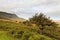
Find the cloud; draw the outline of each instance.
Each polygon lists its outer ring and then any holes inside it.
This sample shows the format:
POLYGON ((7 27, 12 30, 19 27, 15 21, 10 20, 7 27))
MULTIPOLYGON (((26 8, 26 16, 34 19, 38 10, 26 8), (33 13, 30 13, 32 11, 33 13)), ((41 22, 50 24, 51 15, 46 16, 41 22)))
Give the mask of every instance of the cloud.
POLYGON ((39 4, 41 2, 43 2, 43 0, 0 0, 0 6, 1 4, 0 9, 1 10, 8 10, 16 8, 20 7, 19 8, 23 7, 27 7, 39 4))
MULTIPOLYGON (((28 8, 32 7, 34 11, 35 10, 37 9, 38 10, 42 9, 45 10, 46 8, 50 8, 58 5, 59 4, 60 6, 60 0, 0 0, 0 6, 1 4, 0 9, 0 10, 4 11, 2 10, 7 11, 13 10, 19 8, 19 9, 22 8, 28 8)), ((32 9, 31 8, 31 10, 32 10, 32 9)))
POLYGON ((15 12, 17 15, 20 15, 21 17, 25 17, 26 18, 30 17, 31 16, 34 15, 34 13, 36 13, 36 12, 46 12, 46 15, 51 17, 51 18, 56 19, 60 17, 59 15, 60 15, 60 0, 0 0, 0 11, 15 12), (21 16, 22 15, 22 16, 21 16))

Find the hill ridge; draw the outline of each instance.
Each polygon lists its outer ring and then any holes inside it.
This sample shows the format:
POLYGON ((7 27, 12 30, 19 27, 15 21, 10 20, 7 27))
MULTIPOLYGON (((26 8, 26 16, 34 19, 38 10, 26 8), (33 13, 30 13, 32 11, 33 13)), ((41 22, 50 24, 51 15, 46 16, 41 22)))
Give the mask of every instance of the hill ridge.
POLYGON ((19 21, 17 22, 21 21, 25 21, 25 19, 21 18, 20 18, 15 14, 5 12, 1 12, 0 10, 0 19, 4 19, 14 21, 19 21))

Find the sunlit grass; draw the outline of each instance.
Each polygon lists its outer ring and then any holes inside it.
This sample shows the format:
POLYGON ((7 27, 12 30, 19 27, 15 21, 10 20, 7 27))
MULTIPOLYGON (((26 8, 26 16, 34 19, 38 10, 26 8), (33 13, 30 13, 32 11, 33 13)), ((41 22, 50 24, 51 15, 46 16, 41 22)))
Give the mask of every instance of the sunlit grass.
POLYGON ((28 40, 57 40, 54 38, 52 38, 48 36, 44 35, 38 33, 39 29, 37 26, 28 26, 21 23, 17 23, 4 21, 0 21, 0 40, 19 40, 17 39, 21 40, 25 40, 23 39, 28 40), (17 34, 20 32, 21 33, 22 30, 23 34, 17 34), (13 34, 9 34, 12 32, 15 32, 13 34), (14 35, 14 36, 13 37, 13 35, 14 35), (20 35, 20 36, 19 37, 19 35, 20 35), (27 37, 27 38, 26 39, 26 37, 27 37))

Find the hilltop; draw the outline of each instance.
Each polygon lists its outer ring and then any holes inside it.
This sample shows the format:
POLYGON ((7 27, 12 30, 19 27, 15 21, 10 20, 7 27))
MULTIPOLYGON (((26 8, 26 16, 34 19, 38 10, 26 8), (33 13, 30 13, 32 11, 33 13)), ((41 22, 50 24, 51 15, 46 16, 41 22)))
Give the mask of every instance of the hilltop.
POLYGON ((15 14, 8 13, 6 12, 1 12, 0 10, 0 19, 2 19, 11 21, 15 21, 19 22, 22 21, 26 21, 24 20, 26 19, 20 18, 15 14))

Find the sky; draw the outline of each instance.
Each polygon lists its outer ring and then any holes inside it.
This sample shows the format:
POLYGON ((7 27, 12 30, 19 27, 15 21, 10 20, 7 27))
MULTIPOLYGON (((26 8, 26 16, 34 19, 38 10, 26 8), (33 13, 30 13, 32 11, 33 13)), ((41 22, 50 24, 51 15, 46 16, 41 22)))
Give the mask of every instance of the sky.
POLYGON ((14 13, 20 17, 28 19, 29 18, 34 15, 36 14, 34 13, 40 13, 41 12, 47 16, 48 17, 49 17, 54 20, 60 20, 60 0, 0 0, 0 11, 8 12, 13 13, 14 13))

